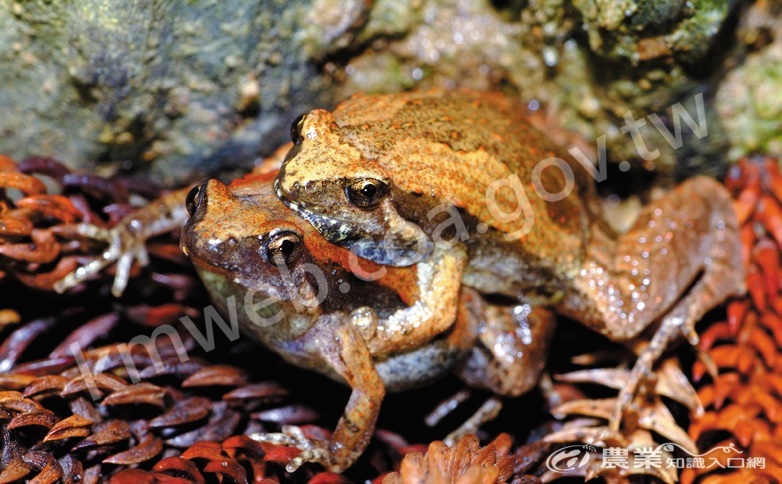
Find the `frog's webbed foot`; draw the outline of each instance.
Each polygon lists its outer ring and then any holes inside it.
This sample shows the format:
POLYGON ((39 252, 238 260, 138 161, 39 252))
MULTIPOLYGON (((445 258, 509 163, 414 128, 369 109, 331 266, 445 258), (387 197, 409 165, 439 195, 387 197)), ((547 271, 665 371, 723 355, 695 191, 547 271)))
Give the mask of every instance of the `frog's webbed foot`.
POLYGON ((286 471, 293 473, 302 465, 309 462, 318 463, 330 469, 334 467, 334 464, 328 442, 315 440, 307 438, 298 426, 287 425, 282 427, 282 431, 277 433, 256 433, 249 436, 253 439, 259 442, 265 442, 275 445, 291 447, 298 449, 302 452, 292 459, 286 465, 286 471))
POLYGON ((677 303, 674 307, 663 319, 648 346, 641 350, 635 364, 628 377, 627 384, 622 387, 616 401, 610 424, 611 430, 618 430, 624 411, 631 402, 640 383, 652 373, 654 364, 666 350, 672 342, 683 336, 691 345, 696 346, 700 339, 695 329, 695 325, 703 316, 706 312, 723 300, 729 295, 730 284, 725 281, 730 281, 729 267, 723 267, 721 271, 716 265, 709 268, 703 276, 693 287, 689 294, 677 303))
POLYGON ((55 292, 62 293, 86 280, 95 276, 106 267, 115 262, 117 263, 116 273, 112 288, 113 295, 119 298, 127 286, 133 262, 137 260, 142 267, 148 265, 149 259, 146 249, 146 241, 151 237, 172 231, 182 226, 188 217, 184 204, 189 187, 170 192, 128 215, 112 228, 108 229, 90 224, 80 224, 76 226, 77 232, 81 236, 107 243, 108 246, 101 255, 66 276, 54 285, 55 292))
POLYGON ((112 292, 117 298, 122 294, 128 283, 133 262, 137 260, 142 267, 150 263, 145 244, 146 239, 135 236, 123 223, 109 230, 92 224, 79 224, 76 228, 79 235, 102 242, 106 242, 108 246, 101 255, 67 275, 62 279, 55 283, 54 288, 58 293, 62 293, 86 280, 96 276, 102 270, 117 261, 116 275, 112 286, 112 292))

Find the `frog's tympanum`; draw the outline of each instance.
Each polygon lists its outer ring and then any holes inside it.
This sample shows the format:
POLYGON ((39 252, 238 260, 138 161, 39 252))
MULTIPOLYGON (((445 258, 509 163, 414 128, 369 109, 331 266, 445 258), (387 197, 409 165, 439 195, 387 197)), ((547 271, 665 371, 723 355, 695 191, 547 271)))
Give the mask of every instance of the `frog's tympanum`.
POLYGON ((645 208, 629 231, 617 235, 604 220, 588 170, 558 151, 543 133, 530 125, 520 104, 498 94, 439 90, 381 95, 356 95, 340 104, 333 113, 316 109, 297 120, 292 127, 293 146, 274 185, 281 199, 315 227, 328 240, 348 248, 358 256, 386 265, 403 266, 424 261, 436 269, 441 255, 463 249, 467 254, 461 282, 485 294, 499 294, 546 306, 575 319, 617 341, 630 340, 655 323, 656 334, 639 357, 628 385, 620 393, 611 424, 616 429, 637 385, 672 340, 682 334, 696 343, 694 325, 706 311, 744 289, 736 220, 729 195, 719 183, 706 177, 692 178, 645 208))
POLYGON ((194 189, 188 197, 189 219, 183 231, 181 247, 191 257, 217 308, 228 314, 228 300, 233 300, 243 330, 296 365, 310 368, 347 383, 353 390, 346 409, 329 442, 308 442, 296 427, 285 428, 283 433, 255 435, 258 440, 297 446, 304 451, 288 467, 294 469, 303 461, 317 461, 336 471, 346 468, 362 453, 372 435, 384 393, 419 386, 456 368, 466 382, 508 395, 518 395, 534 386, 541 371, 552 327, 550 314, 544 311, 531 314, 528 306, 503 307, 487 305, 472 289, 462 288, 460 299, 451 303, 459 309, 442 334, 430 334, 425 342, 412 347, 374 336, 385 332, 400 331, 399 321, 417 297, 419 272, 432 272, 425 262, 405 268, 383 267, 365 260, 358 260, 347 250, 327 242, 308 224, 277 200, 269 177, 250 176, 233 183, 230 188, 215 180, 194 189))

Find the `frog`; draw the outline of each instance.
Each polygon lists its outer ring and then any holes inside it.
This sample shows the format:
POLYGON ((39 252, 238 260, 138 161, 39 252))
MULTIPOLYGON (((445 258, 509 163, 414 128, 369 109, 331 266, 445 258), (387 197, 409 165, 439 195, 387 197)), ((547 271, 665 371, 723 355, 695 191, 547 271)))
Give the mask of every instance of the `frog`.
POLYGON ((351 386, 352 393, 343 415, 328 442, 311 441, 295 426, 284 427, 282 432, 254 435, 255 440, 298 447, 303 452, 287 465, 292 472, 304 462, 317 462, 338 473, 351 465, 363 451, 372 435, 384 394, 419 387, 452 371, 474 387, 488 389, 502 395, 518 395, 533 389, 541 375, 553 329, 553 317, 545 310, 534 311, 525 305, 489 303, 473 289, 461 287, 454 321, 443 333, 414 347, 371 338, 379 328, 395 324, 394 315, 406 310, 415 298, 417 273, 425 263, 399 268, 383 268, 382 275, 375 277, 381 267, 367 260, 355 265, 348 250, 325 241, 313 227, 279 201, 268 176, 249 175, 227 186, 214 179, 190 191, 187 198, 188 220, 182 232, 181 248, 191 259, 219 311, 229 313, 226 301, 232 298, 245 302, 238 314, 241 329, 296 366, 312 369, 351 386))
POLYGON ((388 266, 402 267, 427 261, 435 267, 440 255, 454 249, 467 252, 461 283, 484 294, 495 294, 551 309, 556 314, 573 319, 614 341, 643 345, 626 386, 618 393, 609 428, 619 430, 626 407, 663 352, 682 337, 695 346, 699 338, 694 326, 705 313, 728 298, 745 292, 737 221, 729 194, 717 180, 702 176, 690 178, 644 207, 628 231, 618 232, 605 218, 593 178, 600 173, 594 165, 570 157, 532 121, 518 101, 502 94, 465 90, 434 89, 386 94, 357 94, 338 104, 332 112, 318 108, 295 119, 291 129, 292 146, 274 183, 278 197, 330 242, 343 246, 362 258, 388 266))

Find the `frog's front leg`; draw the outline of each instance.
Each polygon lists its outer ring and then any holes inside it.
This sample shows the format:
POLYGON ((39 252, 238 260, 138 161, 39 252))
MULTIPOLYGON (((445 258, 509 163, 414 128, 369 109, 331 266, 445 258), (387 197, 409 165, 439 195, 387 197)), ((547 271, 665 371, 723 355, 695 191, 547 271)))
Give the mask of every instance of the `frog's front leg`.
POLYGON ((622 412, 632 398, 636 387, 671 341, 683 335, 694 345, 699 340, 693 326, 708 311, 729 297, 744 292, 744 280, 737 221, 729 194, 718 182, 706 177, 697 177, 686 182, 645 208, 629 232, 612 241, 595 233, 590 244, 587 260, 573 280, 572 288, 560 304, 559 311, 583 322, 614 340, 628 340, 662 317, 659 327, 649 345, 640 353, 627 386, 621 390, 611 424, 614 429, 618 428, 622 412))
POLYGON ((55 291, 61 293, 96 275, 104 268, 117 261, 116 275, 112 288, 112 293, 119 298, 127 285, 132 265, 135 259, 143 266, 149 264, 145 244, 149 238, 169 232, 183 226, 188 216, 185 206, 185 199, 190 188, 184 188, 164 195, 147 205, 128 215, 113 228, 107 229, 89 224, 79 224, 76 229, 80 235, 108 243, 108 247, 101 255, 66 276, 54 285, 55 291))
POLYGON ((451 327, 456 318, 462 274, 467 263, 466 250, 462 244, 436 243, 431 255, 416 265, 417 276, 418 296, 410 307, 398 310, 387 318, 379 320, 375 327, 362 329, 362 333, 373 355, 386 354, 402 351, 407 349, 419 347, 451 327))
POLYGON ((385 393, 385 387, 376 370, 371 354, 358 331, 350 324, 345 324, 345 314, 337 313, 321 316, 296 345, 301 343, 306 351, 317 357, 342 377, 351 388, 352 392, 344 412, 328 442, 314 442, 306 439, 297 427, 284 427, 282 433, 256 434, 252 436, 256 441, 295 446, 303 451, 287 465, 287 471, 292 472, 305 462, 318 462, 334 472, 340 472, 349 467, 363 452, 371 439, 385 393))

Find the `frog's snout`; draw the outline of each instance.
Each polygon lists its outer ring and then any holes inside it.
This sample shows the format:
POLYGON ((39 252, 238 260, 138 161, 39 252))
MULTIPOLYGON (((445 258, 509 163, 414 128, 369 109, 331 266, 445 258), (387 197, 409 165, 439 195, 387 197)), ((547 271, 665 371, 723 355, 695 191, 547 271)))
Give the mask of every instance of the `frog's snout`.
POLYGON ((180 243, 180 247, 184 254, 190 256, 192 251, 199 252, 199 226, 206 216, 211 200, 212 204, 223 197, 230 196, 230 191, 226 186, 217 180, 212 179, 202 184, 193 187, 187 195, 185 202, 186 209, 189 217, 184 226, 180 243))

